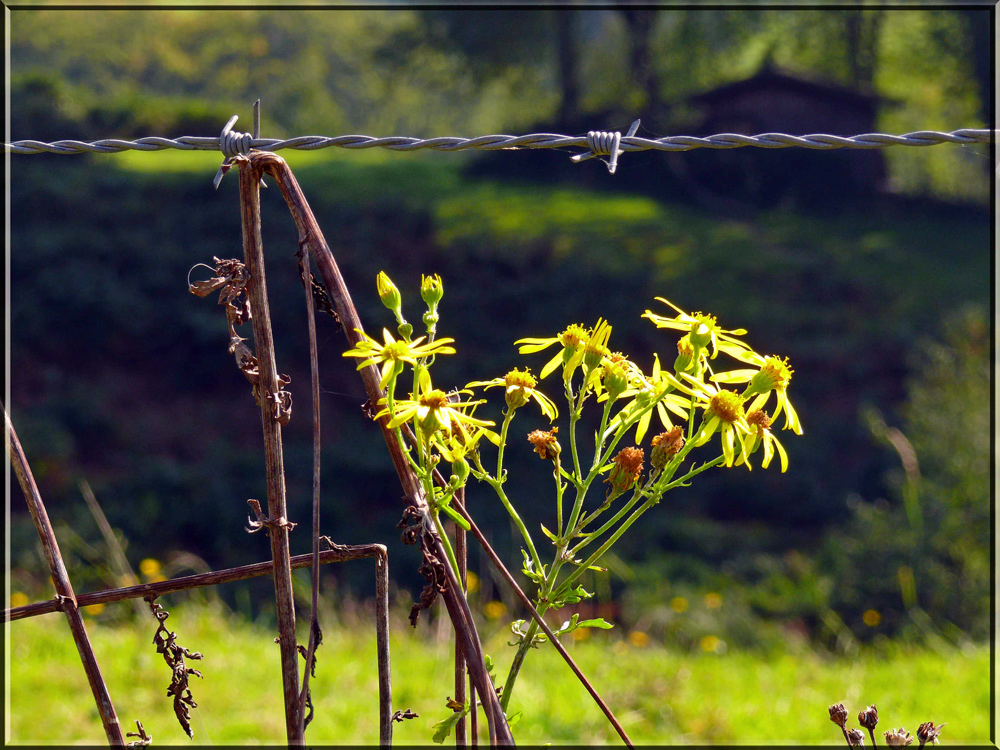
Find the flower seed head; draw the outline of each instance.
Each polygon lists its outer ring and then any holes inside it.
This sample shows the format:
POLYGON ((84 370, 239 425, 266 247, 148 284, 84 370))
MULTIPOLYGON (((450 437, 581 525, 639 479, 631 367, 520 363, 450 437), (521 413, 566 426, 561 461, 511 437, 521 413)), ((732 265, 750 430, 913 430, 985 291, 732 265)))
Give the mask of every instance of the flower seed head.
POLYGON ((443 285, 440 275, 435 274, 431 276, 422 275, 421 290, 421 297, 426 304, 432 308, 438 304, 443 296, 443 285))
POLYGON ((670 459, 680 451, 684 444, 683 428, 675 425, 671 430, 659 434, 652 439, 652 447, 650 459, 652 467, 662 470, 670 459))
POLYGON ((385 307, 394 312, 398 311, 401 306, 401 296, 398 289, 384 271, 380 271, 377 277, 377 288, 380 299, 385 307))
POLYGON ((860 711, 858 717, 858 721, 860 725, 871 732, 876 726, 878 722, 878 713, 875 705, 874 704, 860 711))
POLYGON ((898 728, 900 729, 884 732, 885 741, 887 746, 892 747, 904 747, 911 744, 913 738, 903 727, 898 728))
POLYGON ((741 398, 736 392, 723 389, 714 395, 710 400, 708 410, 725 422, 729 424, 735 423, 739 419, 744 416, 744 412, 741 398))
POLYGON ((864 734, 859 728, 854 728, 847 731, 847 739, 851 747, 864 747, 864 734))
POLYGON ((918 740, 922 746, 927 743, 938 744, 937 740, 942 728, 944 724, 935 726, 934 722, 925 722, 919 726, 916 735, 918 740))
POLYGON ((848 717, 848 711, 842 702, 829 707, 830 720, 832 721, 843 729, 845 727, 848 717))
POLYGON ((643 465, 644 453, 642 449, 634 447, 625 447, 614 457, 614 464, 605 483, 610 483, 613 491, 621 493, 626 491, 636 484, 641 476, 643 465))
POLYGON ((553 427, 551 431, 535 430, 528 434, 528 440, 533 444, 535 452, 543 459, 550 459, 554 460, 561 453, 561 447, 555 437, 559 427, 553 427))

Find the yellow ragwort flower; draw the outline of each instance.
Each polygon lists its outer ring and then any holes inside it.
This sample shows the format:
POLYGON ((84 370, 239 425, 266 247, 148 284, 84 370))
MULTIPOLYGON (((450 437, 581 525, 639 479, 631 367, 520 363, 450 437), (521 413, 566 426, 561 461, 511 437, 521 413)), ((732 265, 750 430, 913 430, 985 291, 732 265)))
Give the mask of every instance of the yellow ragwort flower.
POLYGON ((455 342, 453 338, 442 338, 426 344, 421 344, 425 337, 419 337, 412 341, 396 340, 387 329, 383 329, 384 343, 378 341, 359 329, 355 329, 362 337, 353 349, 343 353, 344 357, 354 357, 364 359, 357 367, 358 371, 371 364, 382 364, 380 388, 384 389, 391 379, 402 371, 404 363, 417 364, 418 359, 439 354, 454 354, 456 350, 447 344, 455 342))
POLYGON ((716 317, 698 312, 688 314, 672 303, 661 297, 655 298, 674 309, 677 314, 671 318, 646 310, 642 317, 648 318, 659 328, 668 328, 688 333, 688 341, 698 353, 711 345, 711 358, 715 357, 720 350, 735 357, 737 352, 748 349, 747 344, 734 337, 746 335, 746 329, 725 330, 718 326, 716 317))
POLYGON ((797 414, 788 398, 787 389, 794 371, 789 367, 787 358, 781 359, 775 356, 763 356, 747 349, 736 357, 740 360, 756 366, 758 370, 744 369, 715 374, 711 379, 718 383, 749 383, 742 396, 757 396, 748 408, 754 410, 762 409, 767 402, 772 391, 776 394, 777 406, 771 420, 775 419, 784 411, 785 417, 783 429, 790 429, 801 436, 803 430, 797 414))
POLYGON ((546 396, 535 388, 537 381, 528 368, 522 372, 515 367, 502 378, 497 378, 487 381, 475 381, 467 384, 466 388, 481 387, 488 389, 494 387, 506 387, 505 400, 508 407, 513 410, 525 405, 529 400, 534 399, 542 412, 550 421, 554 421, 558 415, 558 411, 554 403, 546 396))
POLYGON ((419 385, 419 392, 410 399, 394 401, 392 412, 385 398, 378 403, 384 407, 375 415, 375 419, 390 415, 389 428, 393 429, 412 419, 420 433, 429 437, 440 431, 450 435, 453 431, 459 432, 465 442, 471 441, 473 436, 467 431, 467 426, 477 428, 493 426, 494 422, 476 418, 465 412, 485 402, 485 400, 461 402, 457 395, 471 391, 459 391, 454 394, 454 401, 448 393, 431 388, 429 377, 424 376, 419 385))

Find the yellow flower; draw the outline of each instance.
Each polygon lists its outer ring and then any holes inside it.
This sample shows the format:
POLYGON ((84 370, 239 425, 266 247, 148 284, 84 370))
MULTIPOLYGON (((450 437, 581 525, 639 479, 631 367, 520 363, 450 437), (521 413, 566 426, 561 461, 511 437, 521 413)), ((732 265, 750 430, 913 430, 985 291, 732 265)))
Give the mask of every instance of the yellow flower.
POLYGON ((139 565, 139 569, 143 576, 150 577, 159 573, 161 569, 161 566, 158 560, 151 558, 144 558, 139 565))
POLYGON ((499 601, 490 601, 484 605, 484 614, 488 619, 493 620, 498 619, 506 614, 507 608, 503 602, 499 601))
POLYGON ((531 399, 535 400, 544 416, 548 417, 551 423, 559 415, 556 406, 550 399, 535 388, 537 381, 528 369, 522 372, 515 368, 501 378, 497 378, 487 381, 477 381, 467 384, 466 388, 481 387, 488 389, 494 387, 505 387, 506 391, 505 399, 507 405, 511 410, 516 409, 524 405, 531 399))
POLYGON ((688 602, 686 598, 681 596, 677 596, 671 599, 670 605, 673 610, 678 613, 684 613, 688 608, 688 602))
POLYGON ((711 345, 711 358, 715 357, 720 350, 735 357, 735 353, 748 349, 747 345, 734 337, 746 335, 746 329, 725 330, 718 326, 715 317, 698 312, 688 314, 664 298, 656 297, 658 301, 665 303, 676 311, 677 315, 670 318, 646 310, 642 317, 648 318, 659 328, 668 328, 689 333, 688 340, 697 353, 711 345))
POLYGON ((742 369, 714 375, 711 380, 721 383, 734 383, 749 382, 744 394, 745 398, 756 394, 749 410, 762 409, 768 400, 772 389, 776 395, 777 405, 772 420, 785 411, 785 422, 782 429, 790 429, 800 436, 803 431, 797 414, 787 396, 787 389, 794 371, 789 367, 787 358, 782 360, 775 356, 764 357, 750 350, 741 352, 736 358, 756 366, 759 370, 742 369))
POLYGON ((555 344, 560 344, 562 348, 541 370, 540 379, 544 379, 562 363, 564 367, 564 379, 568 380, 572 373, 582 360, 583 356, 583 350, 591 334, 580 324, 571 324, 559 335, 549 338, 527 338, 516 341, 514 345, 521 345, 518 351, 521 354, 532 354, 543 350, 555 344))
POLYGON ((384 389, 391 379, 402 371, 404 362, 416 365, 418 359, 439 354, 453 354, 457 350, 447 345, 455 341, 451 338, 441 338, 427 344, 420 345, 425 337, 419 337, 412 341, 396 340, 387 329, 383 329, 384 343, 378 342, 360 329, 356 329, 362 338, 353 349, 344 352, 343 356, 364 359, 357 367, 358 371, 369 365, 382 363, 380 388, 384 389))
POLYGON ((638 412, 647 409, 637 421, 636 427, 635 444, 641 443, 648 429, 654 410, 665 428, 669 429, 673 426, 667 411, 672 412, 683 420, 688 420, 688 400, 668 392, 676 388, 689 393, 686 387, 666 372, 662 372, 658 357, 654 355, 654 363, 651 376, 647 379, 636 367, 637 376, 633 378, 633 386, 622 393, 620 397, 634 396, 633 400, 621 409, 609 425, 606 435, 614 432, 622 424, 628 421, 638 412), (648 409, 649 405, 655 401, 655 409, 648 409))
POLYGON ((494 422, 475 418, 463 411, 476 407, 485 400, 462 402, 457 399, 458 394, 471 392, 462 390, 455 394, 456 401, 452 401, 448 393, 430 387, 429 375, 421 379, 418 394, 412 394, 416 398, 395 401, 392 413, 385 398, 378 402, 385 407, 375 415, 376 419, 388 415, 392 416, 387 426, 391 429, 413 419, 419 432, 429 437, 439 431, 450 435, 455 429, 460 435, 465 444, 474 439, 465 426, 484 427, 493 426, 494 422))
MULTIPOLYGON (((763 443, 764 449, 762 467, 766 469, 769 465, 776 449, 780 459, 781 469, 783 473, 787 470, 788 462, 787 452, 770 430, 771 420, 765 412, 755 408, 747 414, 746 420, 752 429, 750 441, 746 451, 746 456, 752 455, 763 443)), ((737 464, 742 463, 744 459, 742 455, 737 464)))
POLYGON ((746 441, 751 432, 746 417, 741 396, 735 392, 718 388, 709 383, 702 383, 682 372, 682 374, 696 389, 695 396, 704 401, 700 404, 705 410, 702 424, 695 436, 693 445, 697 447, 706 443, 716 431, 720 432, 726 467, 732 467, 736 458, 735 443, 739 442, 741 463, 746 463, 748 469, 752 467, 746 460, 748 452, 746 441))
POLYGON ((881 615, 877 610, 869 609, 864 612, 862 617, 864 624, 870 627, 875 627, 879 625, 882 619, 881 615))

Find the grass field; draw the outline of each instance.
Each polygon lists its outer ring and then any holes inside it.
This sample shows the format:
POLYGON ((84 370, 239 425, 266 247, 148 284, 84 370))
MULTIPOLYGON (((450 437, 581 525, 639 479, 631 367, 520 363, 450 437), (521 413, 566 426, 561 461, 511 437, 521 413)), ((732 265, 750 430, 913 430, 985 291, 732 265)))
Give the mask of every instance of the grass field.
MULTIPOLYGON (((825 657, 802 647, 767 656, 747 652, 681 653, 611 630, 571 644, 573 655, 614 710, 636 743, 679 744, 842 744, 839 730, 828 720, 827 705, 844 700, 854 717, 864 703, 877 703, 881 717, 879 731, 903 725, 913 733, 922 721, 947 722, 943 744, 989 744, 989 652, 987 646, 945 652, 915 651, 901 647, 863 653, 855 659, 825 657)), ((183 646, 202 652, 204 679, 192 678, 194 741, 200 744, 281 743, 283 719, 278 650, 271 631, 212 606, 199 608, 176 606, 167 622, 183 646)), ((100 743, 102 728, 65 621, 54 614, 10 624, 10 703, 8 744, 100 743)), ((377 697, 374 635, 363 622, 326 627, 313 689, 316 717, 306 734, 310 743, 377 744, 377 697)), ((152 645, 153 621, 108 626, 91 620, 89 630, 122 724, 134 729, 133 719, 141 719, 157 745, 190 743, 175 719, 166 693, 170 671, 152 645)), ((550 647, 530 656, 511 708, 525 714, 513 731, 521 743, 616 743, 618 738, 594 703, 550 647)), ((420 717, 394 726, 396 744, 430 744, 431 725, 448 714, 444 700, 453 694, 450 644, 429 637, 434 628, 422 622, 416 632, 400 626, 391 637, 394 709, 412 708, 420 717)), ((504 671, 511 655, 503 632, 496 632, 485 645, 504 671)))

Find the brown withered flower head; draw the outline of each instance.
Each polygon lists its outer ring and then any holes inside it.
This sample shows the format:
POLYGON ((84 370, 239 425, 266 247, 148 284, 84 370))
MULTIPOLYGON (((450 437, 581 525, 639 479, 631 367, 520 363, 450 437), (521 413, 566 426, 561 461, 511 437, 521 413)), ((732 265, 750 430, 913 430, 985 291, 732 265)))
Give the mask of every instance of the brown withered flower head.
POLYGON ((928 743, 934 744, 938 744, 938 737, 944 724, 936 725, 932 722, 925 722, 919 726, 916 735, 921 747, 928 743))
POLYGON ((854 728, 847 731, 847 740, 851 747, 864 747, 864 734, 859 728, 854 728))
POLYGON ((876 706, 874 704, 859 712, 858 719, 860 725, 870 731, 874 729, 878 722, 878 714, 876 706))
POLYGON ((652 439, 652 447, 650 461, 653 468, 662 470, 670 459, 680 451, 684 444, 683 428, 675 425, 673 428, 656 436, 652 439))
POLYGON ((885 742, 888 747, 904 747, 910 745, 913 740, 912 736, 901 726, 900 729, 884 732, 885 742))
POLYGON ((612 485, 611 490, 623 493, 635 485, 638 481, 641 475, 643 467, 644 452, 641 448, 631 447, 625 447, 614 457, 614 464, 605 482, 612 485))
POLYGON ((554 460, 561 453, 561 447, 557 440, 556 435, 558 431, 558 427, 554 427, 549 431, 535 430, 528 434, 527 439, 531 442, 534 447, 534 451, 543 459, 550 459, 554 460))
POLYGON ((843 729, 844 729, 848 718, 848 712, 843 703, 839 703, 829 706, 829 712, 831 721, 832 721, 843 729))

